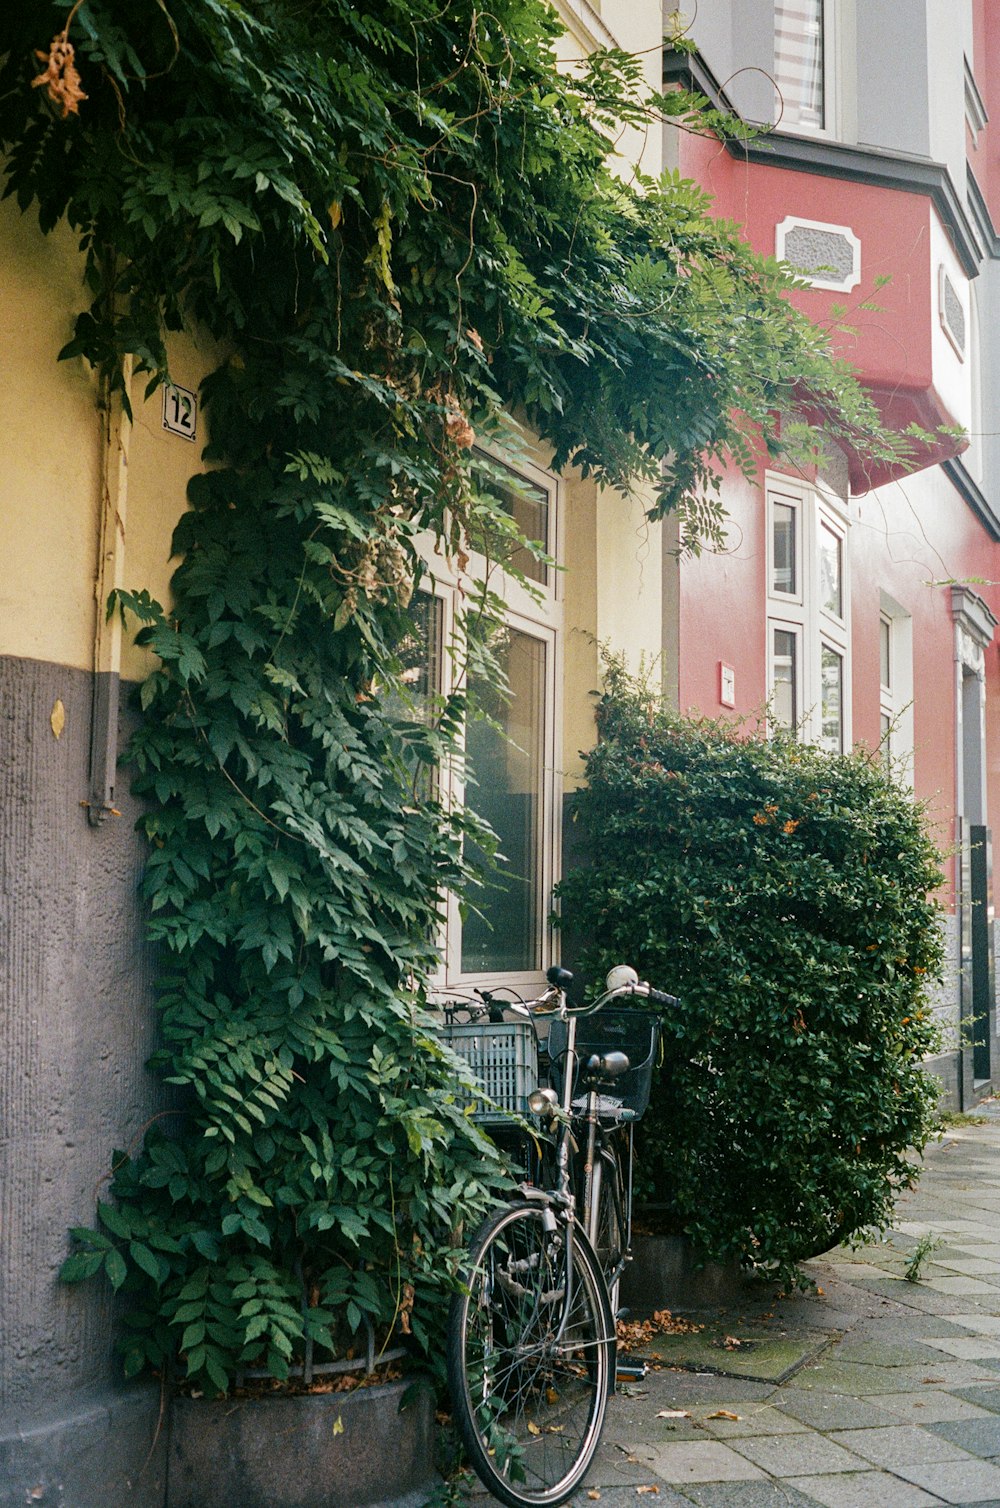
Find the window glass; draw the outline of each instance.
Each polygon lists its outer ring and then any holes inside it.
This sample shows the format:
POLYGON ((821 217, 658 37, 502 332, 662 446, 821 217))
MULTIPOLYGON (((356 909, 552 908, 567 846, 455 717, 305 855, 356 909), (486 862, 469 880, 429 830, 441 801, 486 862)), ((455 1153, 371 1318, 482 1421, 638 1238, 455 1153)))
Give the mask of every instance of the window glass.
MULTIPOLYGON (((545 551, 549 552, 550 504, 549 491, 490 457, 484 459, 484 464, 476 468, 475 478, 478 489, 495 500, 520 535, 539 543, 545 551)), ((529 580, 547 586, 550 568, 507 534, 499 523, 491 527, 481 517, 478 526, 472 530, 472 547, 502 565, 509 566, 529 580)))
POLYGON ((797 509, 792 505, 775 500, 772 505, 773 565, 772 593, 796 595, 798 591, 797 574, 797 509))
POLYGON ((432 696, 442 688, 443 603, 439 598, 423 593, 416 593, 410 608, 410 614, 414 624, 399 646, 398 655, 402 668, 401 678, 415 704, 414 709, 419 716, 425 716, 432 696))
MULTIPOLYGON (((430 724, 434 711, 435 698, 443 691, 443 642, 444 604, 440 598, 424 593, 416 593, 410 607, 411 628, 396 649, 405 693, 393 693, 386 697, 386 706, 390 716, 406 721, 430 724)), ((419 758, 411 746, 407 760, 415 781, 416 793, 426 799, 433 799, 438 793, 439 770, 419 758)))
POLYGON ((843 618, 842 555, 842 537, 823 522, 819 532, 820 602, 823 609, 839 618, 843 618))
POLYGON ((824 82, 824 0, 775 0, 775 81, 779 89, 778 110, 781 128, 823 129, 825 125, 824 82))
POLYGON ((891 662, 891 621, 883 616, 880 620, 880 677, 882 686, 888 688, 892 686, 891 675, 892 671, 891 662))
POLYGON ((797 689, 798 669, 798 636, 794 631, 776 628, 773 632, 773 664, 772 717, 776 724, 789 729, 796 728, 798 721, 797 689))
POLYGON ((891 772, 892 752, 891 723, 890 715, 883 711, 880 716, 881 751, 883 763, 887 772, 891 772))
POLYGON ((470 723, 467 733, 467 763, 475 783, 467 785, 466 804, 494 828, 504 859, 497 872, 488 876, 488 888, 474 898, 481 915, 468 914, 462 927, 461 970, 467 973, 494 973, 535 970, 541 966, 542 914, 541 871, 544 746, 543 716, 546 661, 546 643, 511 627, 493 647, 507 678, 510 695, 505 699, 477 681, 470 682, 470 690, 487 716, 470 723))
POLYGON ((843 656, 824 643, 821 648, 821 732, 820 745, 831 752, 839 753, 843 751, 843 656))

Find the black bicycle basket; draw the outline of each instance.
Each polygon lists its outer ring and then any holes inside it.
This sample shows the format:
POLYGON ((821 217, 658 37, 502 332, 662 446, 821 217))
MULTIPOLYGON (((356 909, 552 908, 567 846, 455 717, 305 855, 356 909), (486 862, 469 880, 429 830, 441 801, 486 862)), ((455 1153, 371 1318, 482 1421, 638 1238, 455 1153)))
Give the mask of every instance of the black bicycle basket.
MULTIPOLYGON (((576 1041, 578 1063, 582 1065, 593 1053, 622 1052, 629 1058, 630 1067, 626 1073, 601 1090, 601 1113, 610 1112, 613 1104, 631 1112, 629 1119, 636 1119, 643 1115, 649 1103, 653 1071, 657 1061, 660 1031, 659 1019, 649 1011, 626 1008, 602 1011, 594 1016, 578 1018, 576 1041)), ((547 1047, 550 1060, 549 1078, 554 1088, 561 1093, 568 1024, 556 1017, 550 1022, 547 1047)), ((578 1081, 573 1094, 581 1093, 578 1081)))

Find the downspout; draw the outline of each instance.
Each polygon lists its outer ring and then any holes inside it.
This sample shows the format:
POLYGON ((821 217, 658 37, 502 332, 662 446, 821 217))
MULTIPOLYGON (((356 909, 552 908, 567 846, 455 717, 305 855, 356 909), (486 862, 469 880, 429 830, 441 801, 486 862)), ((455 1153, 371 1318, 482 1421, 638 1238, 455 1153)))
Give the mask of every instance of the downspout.
MULTIPOLYGON (((120 613, 108 613, 108 600, 111 592, 124 586, 129 451, 132 425, 119 394, 109 394, 106 384, 101 405, 102 439, 99 548, 95 577, 96 614, 91 725, 88 819, 92 826, 100 826, 110 815, 119 815, 115 803, 122 632, 120 613)), ((126 394, 131 390, 132 356, 126 355, 123 361, 123 378, 126 394)))

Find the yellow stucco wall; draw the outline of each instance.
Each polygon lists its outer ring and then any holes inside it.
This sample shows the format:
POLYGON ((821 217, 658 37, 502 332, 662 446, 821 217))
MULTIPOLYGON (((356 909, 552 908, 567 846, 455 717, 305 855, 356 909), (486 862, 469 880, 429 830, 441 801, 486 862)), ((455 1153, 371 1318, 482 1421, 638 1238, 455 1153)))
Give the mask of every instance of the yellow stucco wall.
MULTIPOLYGON (((82 360, 56 361, 59 350, 71 337, 75 312, 86 305, 81 259, 72 233, 66 225, 47 236, 8 199, 0 207, 0 393, 6 436, 0 469, 0 654, 93 669, 97 614, 96 594, 104 440, 96 379, 82 360)), ((162 429, 162 393, 143 403, 144 377, 132 383, 135 423, 129 436, 121 579, 124 587, 148 589, 159 601, 168 598, 170 537, 185 503, 187 478, 200 467, 201 433, 194 444, 162 429)), ((214 353, 178 339, 171 349, 171 372, 178 383, 195 390, 214 353)), ((135 679, 146 673, 150 660, 126 640, 122 652, 121 673, 135 679)))
MULTIPOLYGON (((8 200, 0 206, 0 395, 9 435, 0 468, 0 653, 90 669, 95 662, 103 459, 103 426, 95 377, 80 360, 57 363, 57 352, 71 336, 74 313, 86 303, 80 255, 68 226, 47 237, 8 200)), ((599 496, 593 485, 568 478, 563 490, 564 604, 563 770, 571 781, 579 770, 579 751, 593 743, 592 693, 599 685, 599 643, 625 653, 632 664, 656 658, 661 644, 661 553, 658 528, 644 523, 645 499, 625 500, 613 493, 599 496)), ((130 435, 119 580, 126 588, 147 588, 160 602, 169 600, 171 534, 185 503, 187 480, 200 465, 202 433, 194 445, 162 429, 162 394, 142 403, 143 376, 133 382, 134 425, 130 435)), ((642 54, 650 85, 655 85, 661 24, 658 0, 605 0, 600 13, 585 0, 561 0, 567 31, 559 52, 568 66, 592 47, 617 42, 642 54)), ((173 342, 170 364, 175 381, 194 390, 218 357, 186 339, 173 342)), ((660 134, 631 132, 618 141, 618 168, 626 177, 637 159, 648 173, 659 170, 660 134)), ((139 679, 150 667, 150 657, 136 650, 126 634, 119 667, 126 678, 139 679)))

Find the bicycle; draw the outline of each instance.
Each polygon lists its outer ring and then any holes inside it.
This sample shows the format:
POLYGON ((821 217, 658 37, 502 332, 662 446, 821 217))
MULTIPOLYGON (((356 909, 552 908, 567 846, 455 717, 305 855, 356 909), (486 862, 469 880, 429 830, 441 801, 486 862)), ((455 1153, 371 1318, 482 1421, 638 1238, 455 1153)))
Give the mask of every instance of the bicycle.
POLYGON ((611 1297, 627 1259, 631 1188, 623 1195, 620 1157, 610 1152, 608 1127, 638 1118, 613 1113, 628 1108, 614 1092, 633 1066, 626 1052, 592 1050, 582 1063, 577 1041, 577 1018, 597 1014, 614 1000, 637 996, 662 1005, 676 1005, 676 997, 654 990, 625 965, 610 972, 604 993, 590 1005, 572 1008, 565 998, 570 972, 555 967, 547 972, 549 987, 537 1001, 513 1004, 514 1013, 553 1017, 552 1059, 559 1088, 539 1087, 527 1094, 527 1109, 551 1124, 553 1155, 545 1188, 524 1182, 513 1202, 486 1219, 471 1242, 462 1291, 454 1295, 449 1318, 447 1368, 456 1422, 473 1467, 493 1495, 511 1508, 553 1507, 566 1501, 583 1480, 599 1443, 607 1405, 615 1384, 616 1320, 611 1297), (586 1125, 587 1162, 575 1169, 575 1131, 586 1125), (601 1210, 619 1225, 614 1237, 602 1238, 601 1210))

